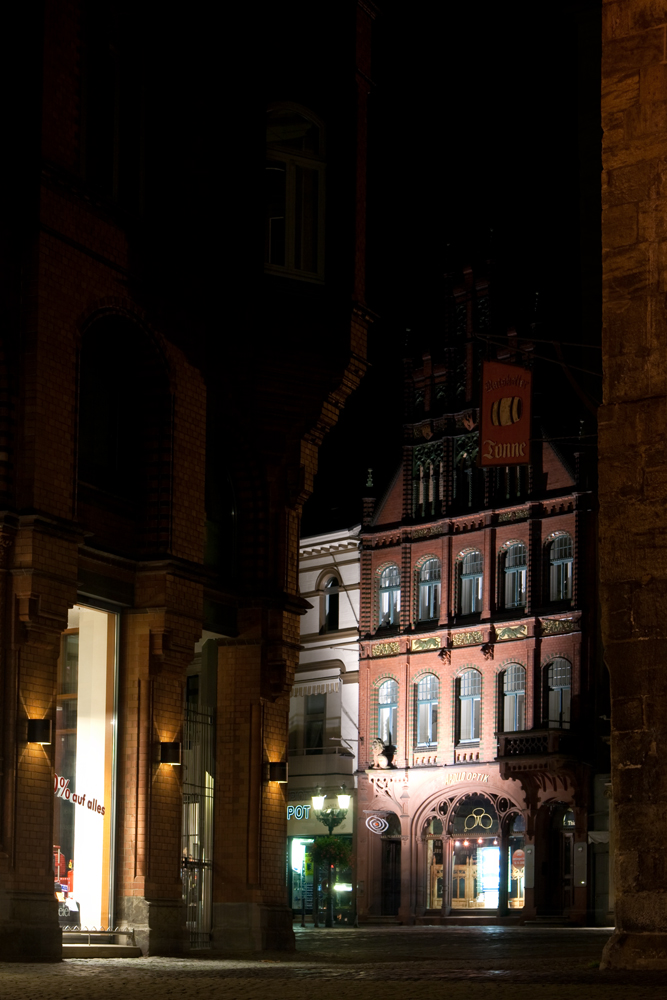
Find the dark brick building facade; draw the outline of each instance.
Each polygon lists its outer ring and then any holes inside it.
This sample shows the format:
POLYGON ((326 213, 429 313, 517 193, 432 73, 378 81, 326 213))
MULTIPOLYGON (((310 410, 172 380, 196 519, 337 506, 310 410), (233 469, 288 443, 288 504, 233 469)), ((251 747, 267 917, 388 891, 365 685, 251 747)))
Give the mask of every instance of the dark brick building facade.
POLYGON ((58 960, 62 925, 131 926, 145 954, 181 954, 196 942, 219 954, 234 948, 292 947, 291 913, 286 906, 284 786, 267 782, 267 763, 286 760, 289 695, 299 648, 298 546, 300 511, 312 488, 320 442, 364 372, 368 313, 365 303, 366 130, 373 4, 324 4, 309 13, 309 35, 328 33, 327 55, 302 45, 300 5, 251 26, 252 11, 235 13, 237 38, 255 38, 247 87, 231 86, 216 30, 191 14, 172 22, 149 5, 49 1, 17 13, 10 73, 16 99, 7 122, 10 202, 2 232, 2 330, 0 346, 1 633, 0 958, 58 960), (194 721, 182 728, 186 701, 194 721), (183 871, 193 895, 183 898, 183 871))

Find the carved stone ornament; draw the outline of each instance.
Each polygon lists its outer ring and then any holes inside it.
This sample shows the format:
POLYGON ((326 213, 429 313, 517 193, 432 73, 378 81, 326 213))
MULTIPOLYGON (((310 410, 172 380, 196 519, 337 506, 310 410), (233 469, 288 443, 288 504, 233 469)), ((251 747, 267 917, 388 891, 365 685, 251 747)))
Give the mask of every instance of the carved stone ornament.
POLYGON ((442 659, 443 663, 451 664, 451 650, 448 648, 443 648, 438 655, 442 659))
POLYGON ((580 627, 578 621, 571 619, 540 619, 541 630, 543 635, 555 635, 567 633, 575 631, 580 631, 580 627))
POLYGON ((496 641, 506 641, 524 638, 526 638, 528 634, 528 628, 527 624, 518 624, 520 625, 496 627, 496 641))
POLYGON ((523 508, 500 512, 498 515, 498 523, 512 522, 527 519, 530 513, 530 507, 523 508))
POLYGON ((438 649, 441 645, 441 641, 440 637, 434 636, 427 637, 411 638, 411 651, 419 651, 433 649, 438 649))
POLYGON ((471 631, 454 633, 452 637, 452 643, 454 647, 482 644, 484 639, 482 630, 475 630, 471 631))
POLYGON ((373 767, 379 769, 387 769, 391 767, 394 753, 396 748, 390 744, 385 744, 381 738, 377 737, 371 742, 371 751, 373 755, 373 767))
POLYGON ((372 657, 381 657, 400 653, 400 644, 397 640, 392 642, 374 643, 371 648, 371 653, 372 657))
POLYGON ((483 655, 486 660, 494 660, 494 646, 490 643, 486 643, 481 646, 481 651, 483 655))

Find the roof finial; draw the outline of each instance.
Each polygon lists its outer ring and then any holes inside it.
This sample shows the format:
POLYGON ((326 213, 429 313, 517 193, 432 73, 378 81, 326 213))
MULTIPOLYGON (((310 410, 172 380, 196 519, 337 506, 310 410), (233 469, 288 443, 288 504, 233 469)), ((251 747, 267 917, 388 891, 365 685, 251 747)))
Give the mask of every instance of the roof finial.
POLYGON ((373 472, 372 468, 370 468, 366 471, 368 471, 367 479, 366 484, 365 484, 367 488, 372 488, 374 484, 373 483, 373 472))

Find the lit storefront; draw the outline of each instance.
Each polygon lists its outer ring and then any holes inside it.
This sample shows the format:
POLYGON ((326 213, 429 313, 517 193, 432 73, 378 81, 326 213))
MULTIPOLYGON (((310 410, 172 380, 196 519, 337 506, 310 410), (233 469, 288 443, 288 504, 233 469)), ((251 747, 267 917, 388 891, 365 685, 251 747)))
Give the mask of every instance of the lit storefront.
POLYGON ((60 926, 103 928, 113 925, 113 881, 117 649, 118 616, 102 610, 77 605, 69 610, 67 630, 62 634, 58 669, 55 744, 53 855, 55 893, 59 903, 60 926))
MULTIPOLYGON (((328 875, 322 868, 317 874, 310 849, 317 838, 327 835, 327 831, 316 817, 311 800, 305 801, 291 802, 287 805, 287 823, 288 831, 287 848, 288 888, 290 903, 295 917, 304 912, 312 917, 314 889, 317 897, 320 923, 325 921, 325 900, 329 891, 328 875)), ((335 871, 335 879, 331 888, 334 894, 334 908, 333 915, 335 923, 352 924, 354 917, 352 870, 348 868, 335 871)), ((335 835, 348 841, 352 840, 354 813, 352 802, 346 816, 336 829, 335 835)))

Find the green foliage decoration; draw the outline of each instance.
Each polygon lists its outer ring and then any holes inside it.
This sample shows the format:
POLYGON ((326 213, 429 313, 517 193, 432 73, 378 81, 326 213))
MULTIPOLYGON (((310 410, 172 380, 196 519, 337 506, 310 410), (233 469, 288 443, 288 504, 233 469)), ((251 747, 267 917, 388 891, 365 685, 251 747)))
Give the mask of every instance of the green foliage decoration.
POLYGON ((310 851, 313 861, 317 865, 336 865, 342 868, 350 867, 352 861, 352 848, 351 841, 334 835, 317 837, 310 847, 310 851))

